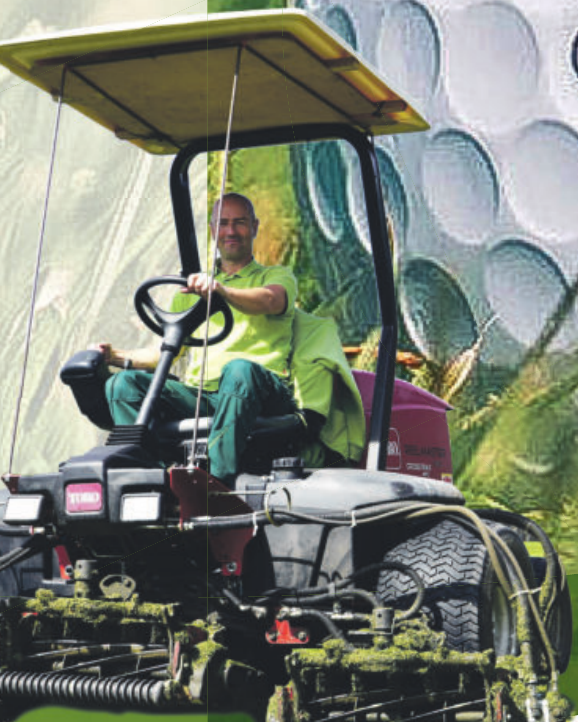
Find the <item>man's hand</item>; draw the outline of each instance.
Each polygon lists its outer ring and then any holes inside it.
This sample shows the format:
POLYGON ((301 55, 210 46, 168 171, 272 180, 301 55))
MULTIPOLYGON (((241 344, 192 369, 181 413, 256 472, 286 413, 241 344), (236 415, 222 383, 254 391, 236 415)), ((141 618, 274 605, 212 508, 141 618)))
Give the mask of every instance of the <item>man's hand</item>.
POLYGON ((209 290, 211 287, 213 293, 217 292, 223 295, 223 287, 221 283, 213 279, 212 283, 208 274, 204 273, 190 274, 187 279, 187 287, 182 289, 181 292, 187 294, 194 293, 200 296, 206 300, 209 294, 209 290))
POLYGON ((284 287, 276 284, 263 287, 241 289, 221 284, 219 281, 213 280, 211 285, 210 275, 204 273, 188 275, 186 288, 181 289, 181 293, 194 293, 206 299, 208 298, 209 289, 212 284, 212 292, 217 293, 229 304, 234 308, 248 315, 279 315, 285 312, 287 308, 287 293, 284 287))
POLYGON ((104 357, 104 360, 107 365, 118 366, 122 366, 124 362, 113 348, 111 343, 105 342, 99 342, 101 343, 94 344, 90 346, 90 349, 98 351, 102 353, 104 357))
POLYGON ((144 370, 153 370, 156 366, 160 356, 158 351, 154 349, 117 350, 108 342, 101 342, 91 346, 90 348, 102 352, 106 365, 122 368, 132 368, 144 370))

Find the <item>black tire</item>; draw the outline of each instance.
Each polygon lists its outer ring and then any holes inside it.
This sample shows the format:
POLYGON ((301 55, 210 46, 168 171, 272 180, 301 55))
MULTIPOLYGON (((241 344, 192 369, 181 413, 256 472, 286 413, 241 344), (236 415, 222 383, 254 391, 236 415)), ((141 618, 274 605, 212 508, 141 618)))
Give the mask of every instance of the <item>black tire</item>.
MULTIPOLYGON (((485 546, 477 533, 452 520, 445 519, 425 528, 421 526, 416 533, 388 550, 383 561, 393 560, 410 566, 420 575, 426 586, 426 592, 422 609, 428 613, 433 629, 446 633, 446 642, 450 649, 465 652, 474 652, 494 648, 497 655, 517 654, 516 615, 498 581, 485 546)), ((398 572, 383 569, 380 573, 377 585, 377 597, 385 604, 400 609, 407 609, 415 597, 415 587, 409 577, 398 572)), ((490 524, 512 550, 530 584, 533 584, 533 575, 528 554, 520 537, 512 530, 502 525, 490 524)))
MULTIPOLYGON (((572 613, 572 605, 567 580, 560 591, 562 580, 562 571, 558 562, 557 567, 556 582, 557 596, 551 611, 546 620, 546 631, 553 647, 557 668, 560 673, 565 672, 571 659, 573 622, 572 613)), ((541 557, 532 557, 531 561, 535 578, 536 587, 540 587, 545 579, 546 569, 546 560, 541 557)))

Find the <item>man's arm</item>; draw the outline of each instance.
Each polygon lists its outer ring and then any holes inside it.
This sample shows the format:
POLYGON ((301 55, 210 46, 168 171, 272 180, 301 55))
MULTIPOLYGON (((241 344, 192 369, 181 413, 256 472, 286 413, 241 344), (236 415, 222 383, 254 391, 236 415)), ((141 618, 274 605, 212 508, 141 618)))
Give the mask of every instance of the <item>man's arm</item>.
MULTIPOLYGON (((256 288, 240 289, 224 285, 214 279, 212 291, 222 296, 224 300, 234 308, 248 315, 281 315, 287 310, 287 292, 283 285, 274 284, 256 288)), ((194 293, 206 299, 208 295, 210 280, 207 274, 201 273, 190 275, 187 280, 188 285, 186 289, 183 289, 183 293, 194 293)))
POLYGON ((105 361, 108 365, 114 366, 122 368, 129 367, 144 370, 153 370, 157 366, 160 356, 159 350, 146 348, 130 350, 122 350, 113 348, 110 343, 104 342, 96 344, 95 349, 103 353, 105 361))

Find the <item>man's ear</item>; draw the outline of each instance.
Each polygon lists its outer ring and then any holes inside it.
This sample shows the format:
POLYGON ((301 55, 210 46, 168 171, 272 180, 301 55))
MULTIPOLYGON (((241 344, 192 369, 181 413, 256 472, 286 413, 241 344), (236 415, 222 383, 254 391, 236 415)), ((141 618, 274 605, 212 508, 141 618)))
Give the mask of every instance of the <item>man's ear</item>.
POLYGON ((255 218, 253 222, 253 237, 256 237, 258 232, 260 222, 259 219, 255 218))

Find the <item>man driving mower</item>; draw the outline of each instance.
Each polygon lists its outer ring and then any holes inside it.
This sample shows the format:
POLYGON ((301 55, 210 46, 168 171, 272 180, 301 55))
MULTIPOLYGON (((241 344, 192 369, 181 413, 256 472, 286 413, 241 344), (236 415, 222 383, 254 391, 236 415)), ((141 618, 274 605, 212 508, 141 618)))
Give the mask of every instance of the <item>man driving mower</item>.
MULTIPOLYGON (((223 198, 218 230, 219 202, 215 203, 211 218, 211 230, 220 254, 212 287, 231 307, 235 321, 232 333, 208 354, 201 401, 202 414, 214 417, 207 445, 210 474, 229 486, 233 484, 248 435, 257 417, 294 413, 297 407, 289 383, 289 361, 292 345, 292 333, 297 283, 290 270, 281 266, 265 267, 253 259, 253 245, 259 226, 251 200, 237 193, 228 193, 223 198)), ((148 372, 157 365, 159 353, 148 349, 128 351, 114 349, 109 343, 100 343, 99 348, 109 365, 122 367, 126 371, 114 375, 107 381, 106 394, 114 424, 125 425, 134 423, 152 377, 148 372)), ((162 393, 159 409, 165 419, 179 419, 193 416, 196 408, 201 374, 202 355, 192 354, 187 370, 185 383, 168 378, 162 393)), ((207 299, 211 282, 207 273, 189 275, 182 295, 174 298, 172 311, 179 312, 191 304, 186 294, 195 294, 207 299)))

